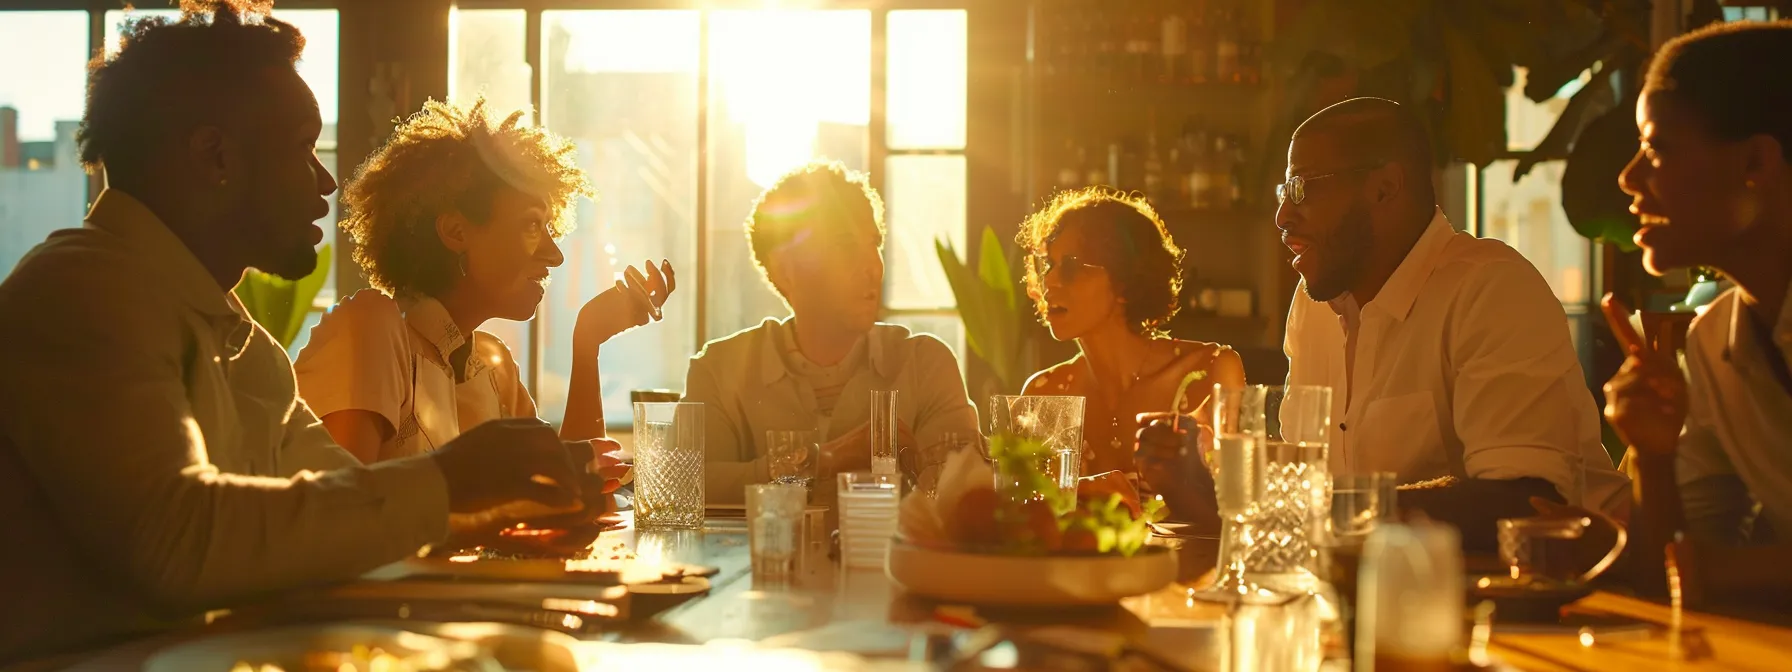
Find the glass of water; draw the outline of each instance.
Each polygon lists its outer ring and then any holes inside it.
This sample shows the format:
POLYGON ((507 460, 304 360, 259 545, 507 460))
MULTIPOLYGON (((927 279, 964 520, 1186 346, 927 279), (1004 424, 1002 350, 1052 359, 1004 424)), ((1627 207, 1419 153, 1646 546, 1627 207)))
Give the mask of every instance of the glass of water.
POLYGON ((1330 507, 1330 477, 1327 463, 1331 409, 1331 388, 1323 386, 1272 386, 1265 389, 1264 420, 1261 449, 1264 474, 1257 505, 1247 524, 1246 578, 1272 590, 1305 591, 1317 584, 1319 546, 1330 507))
POLYGON ((1074 493, 1081 474, 1082 445, 1085 399, 1079 396, 1034 396, 994 395, 991 405, 994 432, 1042 441, 1053 455, 1044 466, 1044 473, 1056 482, 1061 491, 1069 494, 1053 505, 1060 512, 1075 505, 1074 493))
POLYGON ((866 472, 838 473, 838 521, 842 564, 849 569, 883 569, 888 546, 896 533, 901 490, 901 476, 897 474, 877 474, 866 472))
POLYGON ((801 539, 808 491, 800 485, 787 483, 746 485, 747 516, 751 565, 755 582, 787 582, 794 576, 797 560, 803 546, 801 539))
POLYGON ((1267 387, 1259 384, 1234 387, 1215 385, 1212 401, 1214 441, 1212 450, 1204 456, 1214 478, 1217 509, 1221 520, 1221 538, 1214 583, 1209 589, 1192 593, 1195 598, 1222 601, 1235 600, 1250 590, 1244 581, 1246 544, 1245 527, 1254 514, 1263 489, 1264 467, 1261 449, 1265 431, 1264 408, 1267 387))
POLYGON ((767 461, 771 482, 799 485, 806 489, 810 487, 816 474, 819 452, 819 433, 812 430, 766 430, 765 435, 765 445, 761 453, 767 461))
POLYGON ((701 403, 641 403, 634 404, 635 471, 636 477, 636 525, 645 528, 700 529, 703 522, 705 499, 704 485, 705 441, 704 407, 701 403))
POLYGON ((1392 472, 1369 472, 1358 474, 1334 474, 1331 478, 1331 503, 1327 528, 1328 536, 1334 540, 1353 539, 1359 541, 1381 523, 1394 519, 1397 496, 1397 475, 1392 472))

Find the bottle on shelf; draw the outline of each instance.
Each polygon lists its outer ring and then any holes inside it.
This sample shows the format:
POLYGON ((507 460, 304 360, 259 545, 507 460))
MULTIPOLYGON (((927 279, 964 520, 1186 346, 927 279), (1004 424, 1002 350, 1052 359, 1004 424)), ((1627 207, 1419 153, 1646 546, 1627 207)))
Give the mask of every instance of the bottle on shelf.
POLYGON ((1187 68, 1188 34, 1188 24, 1182 6, 1172 5, 1164 10, 1160 21, 1161 41, 1159 48, 1161 63, 1158 73, 1158 79, 1161 83, 1170 84, 1184 83, 1187 68))
POLYGON ((1062 164, 1056 173, 1054 186, 1060 190, 1072 190, 1083 186, 1085 175, 1082 167, 1087 163, 1086 149, 1080 144, 1072 140, 1066 140, 1063 158, 1066 162, 1062 164))
POLYGON ((1212 27, 1210 10, 1207 0, 1194 0, 1189 9, 1187 58, 1185 80, 1192 84, 1204 84, 1213 81, 1214 41, 1215 36, 1212 27))
POLYGON ((1216 15, 1214 50, 1214 80, 1223 83, 1239 83, 1241 74, 1239 59, 1240 46, 1239 41, 1239 26, 1237 20, 1237 8, 1227 7, 1217 10, 1216 15))
POLYGON ((1159 205, 1165 202, 1164 168, 1158 145, 1156 132, 1154 127, 1147 133, 1147 148, 1143 166, 1143 190, 1148 200, 1155 205, 1159 205))

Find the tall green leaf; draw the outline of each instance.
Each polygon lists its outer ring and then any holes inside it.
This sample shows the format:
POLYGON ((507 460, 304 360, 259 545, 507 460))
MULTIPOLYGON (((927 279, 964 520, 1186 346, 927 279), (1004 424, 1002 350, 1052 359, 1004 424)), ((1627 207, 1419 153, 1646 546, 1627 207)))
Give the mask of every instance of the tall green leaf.
POLYGON ((331 260, 330 246, 326 245, 319 251, 317 264, 311 273, 296 281, 291 281, 254 269, 249 269, 233 290, 249 315, 284 347, 289 347, 296 338, 315 298, 326 278, 331 260))

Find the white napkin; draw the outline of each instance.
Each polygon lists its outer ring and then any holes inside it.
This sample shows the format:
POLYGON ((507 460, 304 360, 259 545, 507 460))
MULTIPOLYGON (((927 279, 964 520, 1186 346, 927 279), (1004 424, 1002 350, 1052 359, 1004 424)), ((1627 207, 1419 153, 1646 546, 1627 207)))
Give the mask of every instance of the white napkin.
POLYGON ((919 491, 910 492, 902 501, 899 511, 898 534, 904 541, 925 546, 951 546, 952 542, 945 529, 944 522, 965 494, 976 489, 994 490, 994 474, 991 467, 978 451, 967 448, 951 453, 941 469, 940 479, 934 497, 919 491))

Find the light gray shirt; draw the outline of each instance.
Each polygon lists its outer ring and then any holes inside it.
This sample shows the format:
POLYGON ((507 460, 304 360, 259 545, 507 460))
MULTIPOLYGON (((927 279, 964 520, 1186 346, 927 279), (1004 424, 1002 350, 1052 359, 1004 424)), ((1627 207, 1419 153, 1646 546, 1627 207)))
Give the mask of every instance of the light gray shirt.
POLYGON ((850 433, 870 419, 870 391, 881 389, 898 390, 898 419, 909 426, 918 445, 932 445, 949 433, 973 437, 979 428, 977 412, 969 400, 956 357, 944 343, 929 334, 914 334, 899 325, 877 324, 865 335, 865 363, 841 389, 831 417, 823 425, 810 380, 791 371, 779 344, 779 334, 789 322, 769 318, 759 325, 710 343, 690 361, 684 401, 705 403, 706 433, 705 492, 709 503, 744 502, 744 486, 769 481, 768 469, 759 451, 766 430, 821 430, 825 441, 850 433))

